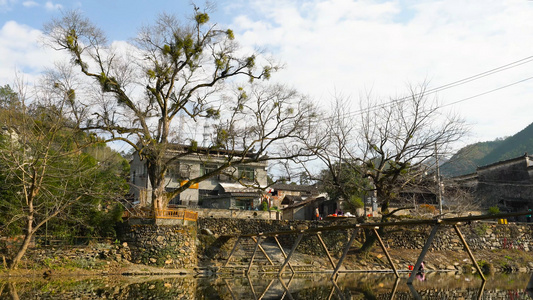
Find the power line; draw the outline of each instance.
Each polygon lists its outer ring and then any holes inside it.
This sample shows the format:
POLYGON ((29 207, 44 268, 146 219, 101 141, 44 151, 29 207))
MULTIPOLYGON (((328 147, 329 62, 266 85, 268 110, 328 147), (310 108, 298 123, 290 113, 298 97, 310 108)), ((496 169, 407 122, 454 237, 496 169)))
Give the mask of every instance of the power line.
POLYGON ((497 91, 511 86, 516 85, 523 82, 533 79, 533 76, 532 76, 512 83, 507 85, 496 88, 479 94, 465 98, 458 100, 441 106, 439 107, 444 107, 456 104, 462 102, 478 97, 497 91))
MULTIPOLYGON (((366 111, 372 111, 380 109, 395 103, 403 102, 411 98, 435 93, 458 86, 501 72, 533 61, 533 56, 529 56, 527 57, 489 70, 443 85, 435 88, 426 90, 422 92, 407 96, 384 103, 375 106, 346 113, 344 116, 358 115, 366 111)), ((486 92, 485 92, 469 97, 438 107, 441 108, 462 102, 509 87, 532 79, 533 77, 530 77, 486 92)))

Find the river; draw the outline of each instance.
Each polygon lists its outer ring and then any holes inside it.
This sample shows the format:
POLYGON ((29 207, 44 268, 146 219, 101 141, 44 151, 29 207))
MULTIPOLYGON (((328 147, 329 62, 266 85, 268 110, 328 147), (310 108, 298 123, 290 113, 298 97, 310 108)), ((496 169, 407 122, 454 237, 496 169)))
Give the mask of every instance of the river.
POLYGON ((19 278, 0 279, 0 299, 214 299, 533 299, 533 294, 525 289, 532 278, 532 274, 519 273, 507 274, 495 274, 488 277, 485 283, 475 274, 470 275, 434 272, 426 274, 425 278, 417 278, 412 285, 407 284, 408 274, 402 273, 399 279, 389 273, 343 273, 334 281, 330 279, 331 275, 312 273, 279 278, 274 274, 262 274, 249 277, 224 275, 208 277, 176 276, 171 277, 155 276, 104 276, 96 278, 92 277, 65 277, 53 276, 49 278, 19 278))

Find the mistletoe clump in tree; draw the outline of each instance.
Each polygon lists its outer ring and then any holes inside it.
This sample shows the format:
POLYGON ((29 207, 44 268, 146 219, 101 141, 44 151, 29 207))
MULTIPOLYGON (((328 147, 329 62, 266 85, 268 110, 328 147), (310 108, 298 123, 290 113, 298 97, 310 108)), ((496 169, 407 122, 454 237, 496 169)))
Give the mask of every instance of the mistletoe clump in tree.
POLYGON ((61 19, 53 20, 45 26, 45 31, 50 37, 50 43, 55 49, 68 52, 79 74, 90 79, 93 89, 84 92, 86 97, 78 97, 73 112, 83 125, 82 129, 105 136, 107 141, 122 141, 128 143, 147 164, 147 171, 152 189, 152 209, 165 209, 170 200, 192 185, 240 164, 278 159, 287 159, 310 154, 298 145, 312 127, 317 115, 314 107, 306 98, 292 90, 280 85, 265 85, 260 79, 268 79, 279 67, 259 54, 239 48, 232 29, 222 29, 211 23, 207 13, 196 7, 188 23, 183 23, 174 16, 162 14, 153 25, 142 28, 132 43, 127 45, 127 52, 108 45, 102 31, 77 12, 67 12, 61 19), (208 173, 190 180, 172 192, 165 192, 165 176, 170 165, 184 155, 200 155, 207 152, 205 148, 200 149, 193 134, 185 143, 187 134, 177 122, 211 122, 215 138, 207 149, 223 149, 227 160, 208 173), (172 155, 167 154, 173 140, 179 140, 184 146, 172 155), (236 79, 245 79, 240 84, 236 79))

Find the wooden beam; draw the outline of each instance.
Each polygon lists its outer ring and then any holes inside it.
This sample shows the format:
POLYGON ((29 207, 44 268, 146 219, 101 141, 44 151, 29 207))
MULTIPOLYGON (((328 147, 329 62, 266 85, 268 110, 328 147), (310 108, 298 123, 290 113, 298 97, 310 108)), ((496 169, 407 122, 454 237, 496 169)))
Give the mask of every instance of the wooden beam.
POLYGON ((335 286, 333 285, 330 291, 330 293, 327 299, 330 300, 331 300, 335 292, 335 286))
MULTIPOLYGON (((287 257, 287 256, 278 239, 277 240, 277 236, 274 236, 274 238, 282 254, 284 259, 288 258, 287 257)), ((295 271, 291 264, 290 263, 289 261, 288 265, 294 275, 295 271)))
POLYGON ((397 288, 399 284, 400 279, 401 278, 397 277, 394 284, 392 291, 390 295, 389 300, 393 300, 395 298, 395 294, 397 290, 397 288))
MULTIPOLYGON (((482 296, 484 292, 485 284, 486 286, 486 281, 482 281, 482 284, 479 290, 478 294, 478 298, 476 299, 481 300, 482 300, 482 296)), ((527 293, 527 288, 526 291, 527 293)), ((530 297, 532 296, 531 294, 530 297)))
POLYGON ((377 238, 379 243, 389 262, 397 278, 399 278, 399 275, 394 263, 391 258, 380 236, 376 228, 373 228, 373 231, 377 238))
POLYGON ((346 257, 349 250, 351 246, 355 240, 356 236, 358 232, 358 228, 356 227, 353 231, 352 235, 351 235, 350 239, 345 248, 342 255, 337 263, 336 267, 335 268, 331 277, 332 279, 335 278, 341 267, 343 262, 346 257))
POLYGON ((321 236, 320 232, 317 232, 316 235, 319 241, 319 242, 324 250, 332 266, 332 268, 335 268, 335 264, 332 257, 329 252, 321 236))
POLYGON ((477 262, 467 243, 457 225, 453 225, 453 226, 456 232, 463 244, 474 266, 478 272, 483 281, 486 281, 486 279, 481 269, 477 263, 477 262))
POLYGON ((432 230, 423 248, 413 269, 407 282, 407 284, 411 285, 421 265, 427 252, 428 251, 435 236, 440 226, 440 222, 436 221, 438 222, 434 225, 432 230))
MULTIPOLYGON (((355 224, 357 227, 370 229, 377 226, 380 227, 401 226, 410 225, 432 225, 438 222, 444 224, 456 224, 462 222, 481 220, 497 219, 531 214, 530 210, 525 212, 506 213, 502 214, 474 216, 450 218, 444 218, 436 220, 435 219, 421 220, 412 220, 396 222, 368 223, 361 223, 355 224)), ((323 227, 311 228, 304 230, 305 233, 312 233, 339 230, 343 230, 354 228, 354 223, 349 225, 339 225, 323 227)), ((289 230, 287 231, 280 231, 264 233, 262 234, 265 236, 284 235, 301 233, 301 230, 289 230)), ((257 234, 231 234, 227 235, 221 235, 221 237, 237 237, 239 236, 244 237, 257 236, 257 234)))
POLYGON ((281 276, 278 276, 278 279, 280 282, 285 291, 281 298, 282 299, 284 299, 286 295, 287 295, 289 299, 293 300, 294 299, 290 293, 289 290, 289 288, 293 279, 295 275, 293 274, 289 280, 288 284, 286 286, 281 276))
POLYGON ((236 300, 236 298, 233 292, 233 291, 230 286, 227 279, 223 279, 224 283, 225 281, 226 287, 227 287, 229 291, 231 296, 232 296, 232 299, 236 300))
POLYGON ((331 280, 334 287, 337 292, 339 299, 345 299, 344 294, 343 295, 342 291, 338 285, 336 281, 337 280, 331 280))
POLYGON ((255 245, 254 250, 251 257, 248 268, 247 273, 248 274, 250 273, 253 262, 254 259, 256 254, 259 247, 260 242, 261 240, 261 236, 259 236, 257 240, 255 245))
POLYGON ((422 298, 418 292, 416 290, 412 284, 408 284, 408 287, 413 297, 413 299, 418 300, 422 300, 422 298))
MULTIPOLYGON (((260 250, 264 255, 267 259, 271 265, 274 265, 273 261, 270 258, 262 246, 259 243, 259 248, 260 250)), ((255 237, 251 237, 251 238, 254 242, 258 242, 257 241, 255 237)))
POLYGON ((296 249, 300 242, 303 236, 303 231, 301 231, 298 236, 290 252, 285 260, 285 261, 280 268, 278 274, 278 276, 281 276, 286 266, 289 262, 296 249))
POLYGON ((270 283, 267 286, 263 292, 258 299, 259 300, 263 299, 263 298, 266 294, 270 288, 273 283, 275 279, 271 279, 270 283))
POLYGON ((248 274, 246 275, 251 291, 253 296, 255 300, 257 300, 257 298, 255 290, 253 284, 249 275, 248 274))
POLYGON ((241 238, 240 236, 239 236, 236 241, 228 258, 227 259, 226 264, 225 262, 224 267, 227 267, 237 247, 239 242, 240 242, 241 238))

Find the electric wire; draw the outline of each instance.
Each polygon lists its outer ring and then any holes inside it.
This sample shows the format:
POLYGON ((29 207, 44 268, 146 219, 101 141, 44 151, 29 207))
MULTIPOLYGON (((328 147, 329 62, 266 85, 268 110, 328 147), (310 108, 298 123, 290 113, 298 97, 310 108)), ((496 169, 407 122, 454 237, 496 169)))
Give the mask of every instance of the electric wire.
MULTIPOLYGON (((527 57, 489 70, 437 87, 433 88, 414 94, 389 101, 375 106, 348 112, 342 115, 345 117, 359 115, 365 112, 371 112, 388 106, 392 104, 406 101, 414 97, 418 97, 424 95, 432 94, 455 87, 466 84, 479 79, 516 67, 529 63, 533 61, 533 56, 529 56, 527 57)), ((464 98, 447 104, 442 105, 436 108, 441 108, 459 103, 491 93, 533 79, 533 77, 529 77, 498 88, 469 97, 464 98)), ((326 119, 334 119, 330 117, 326 119)))

